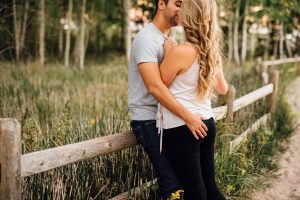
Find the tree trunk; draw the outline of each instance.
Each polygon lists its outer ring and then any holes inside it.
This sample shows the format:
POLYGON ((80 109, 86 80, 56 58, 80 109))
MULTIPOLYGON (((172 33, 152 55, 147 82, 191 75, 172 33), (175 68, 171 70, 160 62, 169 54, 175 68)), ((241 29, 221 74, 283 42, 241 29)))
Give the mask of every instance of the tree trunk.
POLYGON ((276 58, 277 58, 278 50, 278 40, 275 40, 273 52, 273 57, 276 58))
POLYGON ((254 56, 255 49, 256 43, 256 39, 257 35, 253 33, 251 33, 250 36, 250 57, 253 58, 254 56))
MULTIPOLYGON (((58 43, 59 49, 59 57, 62 58, 63 54, 63 44, 64 34, 64 30, 61 23, 60 24, 60 19, 59 20, 59 39, 58 43)), ((60 17, 61 19, 63 16, 64 11, 63 6, 61 2, 60 9, 60 17)))
POLYGON ((61 26, 59 29, 59 57, 62 57, 63 51, 63 41, 64 37, 62 36, 64 36, 63 32, 63 28, 61 26))
MULTIPOLYGON (((66 43, 65 50, 65 67, 69 67, 70 48, 70 42, 71 34, 70 25, 69 27, 66 31, 66 41, 65 45, 66 43)), ((71 24, 70 23, 72 19, 72 9, 73 5, 72 0, 69 0, 68 5, 67 22, 67 23, 71 24)))
POLYGON ((228 61, 231 62, 232 62, 233 54, 233 19, 232 21, 233 17, 231 17, 231 18, 228 25, 228 61))
POLYGON ((39 15, 40 17, 40 23, 39 40, 39 55, 40 65, 43 66, 44 66, 45 60, 45 0, 40 0, 40 11, 39 15))
POLYGON ((22 52, 24 48, 26 34, 27 22, 28 16, 29 4, 29 0, 25 0, 25 8, 23 17, 22 30, 20 37, 21 37, 20 40, 20 52, 22 52))
POLYGON ((270 36, 269 32, 266 36, 266 41, 264 53, 264 60, 268 60, 269 56, 269 52, 270 40, 270 36))
POLYGON ((84 69, 84 65, 85 51, 85 21, 84 16, 85 18, 86 8, 86 0, 82 0, 81 15, 80 32, 79 53, 80 58, 79 59, 79 64, 80 69, 84 69))
POLYGON ((130 58, 131 42, 131 36, 130 21, 129 12, 131 8, 131 0, 124 0, 123 4, 124 8, 124 19, 125 17, 124 23, 125 21, 124 25, 123 30, 124 28, 125 42, 125 49, 127 62, 129 62, 130 58))
POLYGON ((284 58, 284 24, 285 23, 281 22, 280 35, 279 51, 280 53, 280 59, 284 58))
POLYGON ((80 44, 79 39, 80 41, 80 30, 78 31, 77 29, 75 36, 75 44, 72 52, 72 56, 75 64, 79 66, 79 60, 80 54, 79 56, 80 51, 79 46, 80 48, 79 42, 80 44))
POLYGON ((16 60, 18 64, 20 60, 20 30, 21 32, 20 22, 18 18, 17 7, 16 9, 16 4, 15 0, 13 0, 13 12, 14 24, 14 28, 15 44, 15 48, 16 60))
POLYGON ((106 10, 105 9, 105 2, 107 1, 100 1, 100 14, 99 19, 100 23, 98 25, 98 31, 99 33, 97 35, 97 49, 98 53, 102 53, 104 48, 104 27, 102 22, 105 21, 106 10))
POLYGON ((236 7, 234 21, 234 30, 233 41, 234 61, 236 65, 236 66, 240 66, 240 62, 239 49, 239 31, 238 33, 239 27, 240 10, 240 1, 242 0, 238 0, 236 7))
POLYGON ((244 64, 246 60, 247 52, 247 38, 248 34, 247 30, 248 30, 247 22, 246 18, 248 14, 248 3, 246 0, 245 5, 246 3, 245 8, 245 9, 243 21, 243 25, 242 38, 242 45, 241 56, 241 60, 242 64, 244 64))
POLYGON ((291 48, 290 42, 285 36, 285 41, 287 52, 289 57, 293 57, 292 49, 291 48))
POLYGON ((85 52, 86 52, 90 39, 91 32, 95 29, 94 22, 95 6, 95 2, 94 0, 90 0, 91 9, 90 14, 89 22, 87 26, 86 27, 85 42, 85 46, 84 44, 85 48, 84 46, 85 52))

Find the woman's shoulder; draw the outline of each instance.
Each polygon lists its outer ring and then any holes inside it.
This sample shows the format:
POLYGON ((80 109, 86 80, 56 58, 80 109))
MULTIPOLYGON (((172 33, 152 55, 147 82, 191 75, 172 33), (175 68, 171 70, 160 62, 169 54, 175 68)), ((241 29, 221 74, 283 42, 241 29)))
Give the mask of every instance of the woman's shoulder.
POLYGON ((173 56, 171 57, 177 60, 180 60, 186 63, 193 63, 197 57, 198 55, 196 50, 191 44, 183 43, 184 44, 180 44, 174 47, 173 48, 170 52, 170 56, 173 56))

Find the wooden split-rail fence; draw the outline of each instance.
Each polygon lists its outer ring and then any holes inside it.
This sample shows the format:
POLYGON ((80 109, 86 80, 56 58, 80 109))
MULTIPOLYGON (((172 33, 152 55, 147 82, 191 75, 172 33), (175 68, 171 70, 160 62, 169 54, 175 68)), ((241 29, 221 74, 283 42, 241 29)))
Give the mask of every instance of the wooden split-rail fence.
MULTIPOLYGON (((119 151, 137 145, 136 139, 131 131, 124 132, 97 138, 81 142, 21 155, 21 129, 20 124, 16 119, 6 118, 0 119, 0 200, 17 200, 21 199, 22 186, 21 188, 22 179, 26 177, 87 159, 119 151)), ((225 97, 226 101, 226 105, 214 108, 213 109, 216 121, 224 118, 227 123, 233 122, 233 113, 261 99, 266 98, 268 109, 268 113, 263 116, 255 122, 245 131, 232 141, 229 141, 229 153, 234 152, 242 141, 246 138, 248 134, 258 129, 258 127, 266 123, 269 118, 275 111, 279 77, 279 72, 271 69, 267 70, 268 66, 272 66, 285 63, 295 62, 296 68, 296 73, 300 75, 300 66, 299 68, 300 57, 280 60, 263 61, 259 59, 257 61, 257 67, 259 74, 263 77, 264 73, 267 73, 267 83, 260 88, 245 95, 235 100, 235 88, 230 84, 228 92, 225 97)), ((129 192, 125 192, 111 199, 127 199, 129 192)), ((145 184, 145 188, 156 182, 155 180, 145 184)), ((131 193, 139 190, 139 188, 135 188, 131 193)))

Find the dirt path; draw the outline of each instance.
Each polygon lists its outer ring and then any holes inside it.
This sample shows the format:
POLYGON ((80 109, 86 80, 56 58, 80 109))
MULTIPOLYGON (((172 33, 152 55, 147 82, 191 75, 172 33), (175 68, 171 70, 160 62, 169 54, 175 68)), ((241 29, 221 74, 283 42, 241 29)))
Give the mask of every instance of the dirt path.
POLYGON ((300 200, 300 125, 300 77, 297 77, 286 89, 285 96, 293 111, 296 117, 293 123, 294 126, 297 127, 294 132, 290 139, 290 143, 288 148, 286 152, 279 158, 279 170, 275 174, 279 176, 271 183, 270 187, 262 191, 259 191, 253 196, 259 200, 300 200))

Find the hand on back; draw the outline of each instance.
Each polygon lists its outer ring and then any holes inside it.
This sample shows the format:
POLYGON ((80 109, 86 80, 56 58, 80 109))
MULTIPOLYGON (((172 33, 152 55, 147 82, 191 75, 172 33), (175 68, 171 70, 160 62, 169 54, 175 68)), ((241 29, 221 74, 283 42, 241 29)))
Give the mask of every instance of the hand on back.
POLYGON ((164 49, 164 55, 166 55, 170 52, 173 47, 177 46, 177 44, 175 40, 173 39, 171 38, 173 37, 169 37, 165 42, 163 45, 164 49))

